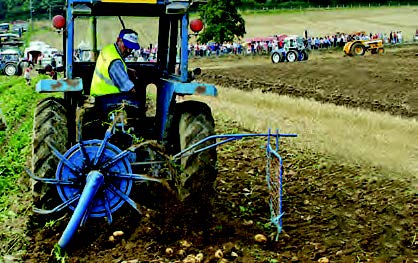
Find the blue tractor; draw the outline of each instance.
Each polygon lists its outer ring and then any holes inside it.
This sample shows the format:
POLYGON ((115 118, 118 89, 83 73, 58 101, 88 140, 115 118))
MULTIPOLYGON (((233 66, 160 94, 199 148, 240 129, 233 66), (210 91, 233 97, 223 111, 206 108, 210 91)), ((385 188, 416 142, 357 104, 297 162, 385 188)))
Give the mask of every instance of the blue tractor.
MULTIPOLYGON (((172 165, 182 165, 182 172, 170 174, 168 167, 162 167, 165 159, 190 147, 199 141, 214 134, 214 121, 210 108, 204 103, 196 101, 177 102, 175 97, 194 94, 216 96, 217 91, 214 85, 191 81, 195 72, 188 71, 189 10, 195 6, 194 1, 142 0, 128 1, 102 1, 68 0, 66 4, 65 27, 61 29, 64 41, 65 70, 63 79, 45 79, 36 84, 36 91, 46 93, 63 93, 62 98, 52 96, 38 102, 34 115, 31 173, 34 179, 33 192, 35 211, 46 215, 67 206, 78 212, 76 203, 81 204, 83 189, 87 188, 99 193, 85 203, 86 209, 81 214, 88 214, 92 217, 106 217, 111 220, 111 213, 115 211, 125 202, 137 209, 136 203, 128 197, 135 181, 165 183, 185 202, 189 201, 206 211, 216 177, 216 146, 193 155, 180 157, 172 165), (115 16, 120 18, 120 27, 115 25, 118 30, 124 27, 123 17, 155 17, 159 24, 157 60, 153 62, 145 61, 126 62, 128 68, 137 72, 138 78, 132 77, 136 94, 121 93, 94 97, 89 95, 95 66, 95 61, 75 61, 75 25, 77 19, 90 21, 94 43, 91 52, 97 57, 98 53, 96 28, 98 19, 115 16), (147 85, 156 85, 156 107, 154 115, 147 114, 147 85), (154 175, 149 177, 140 174, 154 175)), ((202 143, 200 148, 214 143, 213 139, 202 143)), ((62 241, 60 246, 65 247, 67 241, 62 241)), ((76 216, 79 221, 84 216, 76 216)), ((78 227, 80 221, 73 225, 78 227)))
MULTIPOLYGON (((275 136, 277 141, 280 134, 234 135, 215 135, 211 109, 204 103, 192 100, 177 102, 176 97, 187 95, 200 95, 217 96, 217 89, 212 85, 194 81, 194 75, 199 73, 199 69, 188 71, 189 11, 203 1, 185 0, 132 0, 128 1, 112 0, 66 0, 65 26, 59 30, 63 36, 65 58, 63 79, 45 79, 36 84, 36 91, 47 93, 63 93, 62 98, 55 95, 38 102, 34 116, 31 169, 26 170, 33 180, 34 211, 47 216, 68 207, 74 212, 55 249, 66 249, 78 227, 90 217, 105 217, 112 223, 112 214, 126 203, 141 213, 137 200, 141 198, 132 193, 134 188, 158 184, 177 197, 180 202, 194 208, 194 214, 207 216, 214 190, 214 185, 217 175, 216 163, 217 159, 216 146, 226 142, 252 136, 275 136), (119 17, 120 25, 124 29, 124 17, 154 17, 158 27, 158 46, 157 57, 151 61, 126 61, 127 67, 137 73, 138 78, 132 77, 137 92, 133 94, 123 93, 99 96, 90 96, 91 83, 95 67, 94 58, 98 56, 97 37, 97 20, 103 16, 105 20, 111 16, 119 17), (93 37, 91 61, 76 60, 75 27, 77 18, 89 22, 93 37), (147 105, 147 88, 150 84, 156 87, 156 106, 152 115, 147 105)), ((269 157, 275 151, 268 146, 269 157)), ((277 210, 274 214, 283 214, 277 210)))

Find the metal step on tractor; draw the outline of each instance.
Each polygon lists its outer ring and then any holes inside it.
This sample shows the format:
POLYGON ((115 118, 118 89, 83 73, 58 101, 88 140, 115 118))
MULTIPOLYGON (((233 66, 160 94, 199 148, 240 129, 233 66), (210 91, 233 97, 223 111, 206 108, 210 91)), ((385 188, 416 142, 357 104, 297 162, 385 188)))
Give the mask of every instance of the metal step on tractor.
POLYGON ((37 105, 34 116, 31 169, 26 170, 33 180, 34 211, 44 217, 50 216, 54 213, 70 209, 73 213, 64 232, 55 247, 53 255, 63 255, 77 229, 91 217, 104 217, 111 223, 113 213, 126 203, 141 213, 138 201, 142 196, 134 188, 158 184, 175 195, 179 202, 192 204, 200 214, 206 215, 214 194, 214 185, 217 175, 217 156, 216 147, 228 142, 249 137, 267 137, 266 145, 268 186, 271 191, 271 217, 280 234, 282 213, 281 200, 281 190, 282 160, 278 152, 279 137, 295 137, 295 134, 281 134, 277 131, 264 134, 214 134, 215 123, 210 107, 199 101, 187 100, 177 103, 176 96, 193 95, 217 96, 217 90, 213 85, 194 81, 194 77, 200 70, 188 71, 188 50, 189 26, 195 31, 200 31, 202 26, 192 28, 189 22, 189 12, 203 1, 133 0, 128 1, 112 0, 101 1, 67 0, 66 5, 66 15, 53 24, 62 31, 64 58, 64 79, 44 79, 37 83, 36 91, 46 93, 63 93, 61 99, 55 95, 40 101, 37 105), (107 22, 111 16, 118 18, 123 29, 125 17, 154 17, 158 28, 158 44, 157 59, 152 61, 136 61, 126 62, 127 67, 137 73, 138 78, 131 77, 137 93, 121 93, 99 96, 90 96, 91 84, 99 51, 97 40, 100 18, 107 22), (80 19, 91 23, 93 61, 75 61, 75 20, 80 19), (152 115, 147 110, 147 86, 156 85, 156 108, 152 115))
POLYGON ((271 52, 271 59, 273 63, 303 61, 308 60, 309 55, 304 42, 303 37, 294 35, 293 36, 289 36, 284 39, 282 48, 277 48, 271 52))
POLYGON ((379 39, 374 39, 376 40, 356 40, 348 42, 344 45, 343 52, 344 50, 345 55, 352 56, 361 56, 365 55, 366 52, 369 51, 373 54, 383 54, 384 52, 383 40, 379 39))

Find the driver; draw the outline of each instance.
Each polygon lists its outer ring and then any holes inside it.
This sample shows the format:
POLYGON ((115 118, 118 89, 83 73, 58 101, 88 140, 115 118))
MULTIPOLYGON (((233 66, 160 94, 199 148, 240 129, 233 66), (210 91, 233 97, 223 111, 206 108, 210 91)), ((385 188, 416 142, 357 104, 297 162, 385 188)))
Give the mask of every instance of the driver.
POLYGON ((124 60, 133 50, 139 50, 140 48, 138 41, 138 34, 131 29, 122 29, 115 43, 105 46, 100 53, 97 60, 91 86, 91 90, 90 94, 93 96, 98 96, 123 92, 135 92, 134 87, 134 83, 129 79, 128 70, 124 60))

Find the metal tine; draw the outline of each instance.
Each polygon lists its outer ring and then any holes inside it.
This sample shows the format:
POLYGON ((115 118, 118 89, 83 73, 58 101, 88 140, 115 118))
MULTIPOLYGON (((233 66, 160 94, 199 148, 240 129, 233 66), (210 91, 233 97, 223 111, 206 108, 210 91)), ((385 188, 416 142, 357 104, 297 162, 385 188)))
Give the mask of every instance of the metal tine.
POLYGON ((77 143, 83 142, 82 141, 82 126, 81 122, 78 122, 77 127, 77 140, 78 138, 77 143))
POLYGON ((106 146, 108 141, 112 134, 111 131, 111 129, 108 129, 105 134, 105 136, 99 148, 94 157, 93 161, 93 165, 96 166, 100 159, 106 146))
POLYGON ((129 164, 132 166, 148 165, 157 164, 163 164, 168 162, 166 161, 145 161, 143 162, 134 162, 129 164))
MULTIPOLYGON (((154 141, 146 141, 141 143, 130 146, 129 148, 123 151, 114 157, 110 160, 106 161, 101 167, 101 168, 105 169, 110 167, 120 160, 124 158, 129 154, 140 148, 149 146, 150 145, 156 146, 158 142, 154 141)), ((142 165, 142 163, 132 163, 135 165, 142 165)), ((160 163, 160 161, 155 161, 155 163, 160 163)), ((154 164, 154 162, 150 163, 149 164, 154 164)), ((164 161, 161 161, 161 163, 164 163, 164 161)), ((143 164, 148 164, 146 163, 144 162, 143 164)))
POLYGON ((118 119, 121 118, 122 114, 118 114, 116 118, 113 119, 112 123, 106 131, 105 136, 95 156, 93 161, 93 165, 96 166, 98 163, 102 155, 106 145, 107 145, 108 140, 109 140, 113 133, 113 131, 118 119))
POLYGON ((79 148, 82 153, 84 160, 82 160, 86 162, 85 164, 83 161, 83 163, 85 166, 87 162, 87 165, 90 164, 90 159, 88 155, 84 146, 84 144, 81 140, 78 144, 79 146, 79 148))
POLYGON ((80 198, 81 195, 79 193, 72 198, 54 208, 50 210, 46 210, 34 207, 33 206, 33 210, 35 213, 44 214, 49 214, 57 212, 67 207, 72 203, 80 198))
POLYGON ((76 125, 78 125, 77 137, 77 141, 79 148, 82 153, 84 160, 82 161, 87 161, 88 165, 90 163, 90 159, 84 147, 84 144, 82 140, 81 122, 80 122, 76 125))
POLYGON ((54 155, 65 165, 74 173, 78 175, 81 174, 81 170, 80 172, 77 167, 76 167, 59 152, 48 140, 47 142, 48 146, 52 149, 54 155))
POLYGON ((130 174, 116 173, 112 173, 112 172, 108 174, 110 176, 122 179, 127 179, 141 181, 152 181, 162 183, 163 181, 162 179, 158 179, 147 175, 135 174, 130 174))
POLYGON ((108 195, 108 192, 105 188, 103 192, 104 196, 104 202, 106 213, 107 219, 109 224, 111 224, 113 220, 111 211, 110 206, 108 195))
POLYGON ((123 151, 115 156, 111 159, 107 161, 103 164, 101 166, 102 169, 105 169, 111 167, 117 162, 121 160, 133 152, 130 151, 130 148, 127 148, 129 149, 123 151))
POLYGON ((116 194, 120 197, 135 209, 138 213, 142 215, 142 213, 139 209, 136 203, 130 198, 121 191, 111 184, 110 183, 108 189, 115 194, 116 194))
POLYGON ((25 168, 25 170, 29 176, 33 179, 37 181, 41 181, 41 182, 49 184, 64 185, 72 185, 75 183, 72 181, 68 181, 60 180, 52 178, 43 178, 36 176, 27 168, 25 168))

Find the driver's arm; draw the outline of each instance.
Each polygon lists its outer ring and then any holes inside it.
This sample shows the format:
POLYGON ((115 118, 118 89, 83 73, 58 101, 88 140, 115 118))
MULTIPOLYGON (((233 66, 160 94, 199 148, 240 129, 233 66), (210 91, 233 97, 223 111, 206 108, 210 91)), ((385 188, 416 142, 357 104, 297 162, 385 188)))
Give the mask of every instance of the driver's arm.
POLYGON ((123 64, 120 60, 116 60, 111 63, 111 64, 109 68, 109 75, 112 80, 116 86, 120 89, 121 92, 127 92, 131 91, 134 87, 134 83, 130 80, 128 75, 124 68, 123 64))

